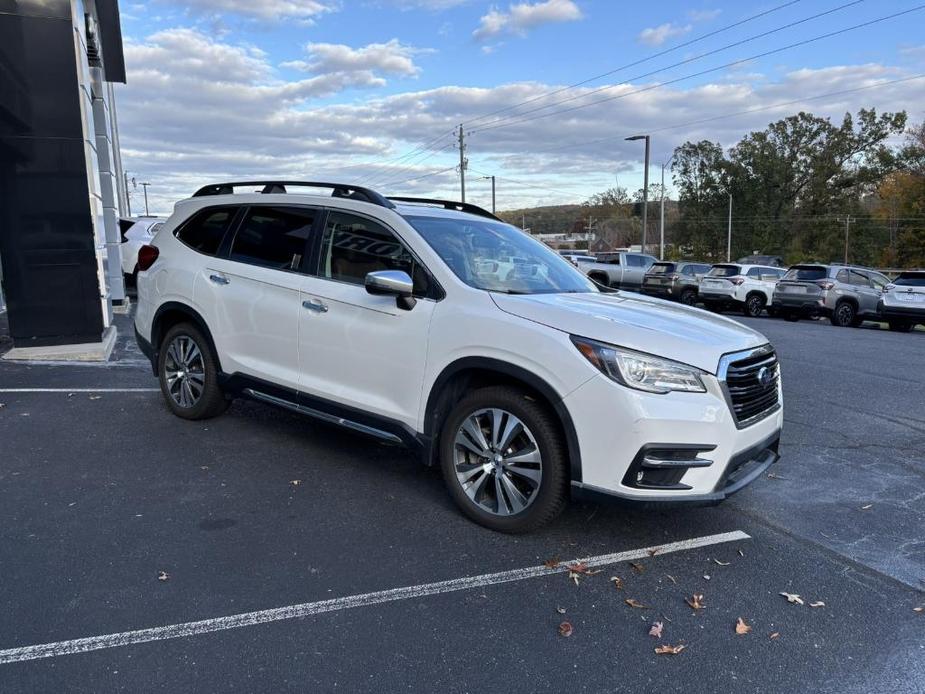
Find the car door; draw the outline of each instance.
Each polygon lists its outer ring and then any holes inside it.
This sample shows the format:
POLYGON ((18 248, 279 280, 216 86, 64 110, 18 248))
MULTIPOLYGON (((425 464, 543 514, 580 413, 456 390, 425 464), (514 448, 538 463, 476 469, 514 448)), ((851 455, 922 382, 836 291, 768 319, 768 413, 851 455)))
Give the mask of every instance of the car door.
POLYGON ((320 213, 318 208, 298 206, 254 205, 246 209, 240 222, 223 245, 223 250, 205 266, 196 284, 212 309, 211 327, 223 370, 230 374, 239 374, 285 388, 294 397, 299 387, 298 336, 300 312, 300 294, 305 259, 314 224, 320 213))
POLYGON ((890 280, 885 276, 879 273, 872 271, 865 272, 871 282, 870 303, 870 307, 867 312, 875 315, 878 311, 878 306, 882 296, 884 288, 890 284, 890 280))
POLYGON ((641 288, 647 266, 645 258, 642 256, 634 254, 626 254, 623 259, 623 277, 621 287, 627 289, 638 290, 641 288))
POLYGON ((315 272, 302 280, 299 320, 299 357, 303 402, 306 406, 324 408, 334 404, 411 428, 416 424, 421 399, 430 325, 439 288, 429 273, 398 235, 379 221, 358 213, 330 210, 319 239, 315 272), (369 294, 365 287, 366 274, 381 270, 402 270, 414 279, 416 303, 410 310, 400 307, 394 296, 369 294))
POLYGON ((868 273, 858 270, 849 270, 849 280, 853 291, 858 301, 858 313, 861 315, 868 315, 876 313, 880 292, 873 287, 868 273))

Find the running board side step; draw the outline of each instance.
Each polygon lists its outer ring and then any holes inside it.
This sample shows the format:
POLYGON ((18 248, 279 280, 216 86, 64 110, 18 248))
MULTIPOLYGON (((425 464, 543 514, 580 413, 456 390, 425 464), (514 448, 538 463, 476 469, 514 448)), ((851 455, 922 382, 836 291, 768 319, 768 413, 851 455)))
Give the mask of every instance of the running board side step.
POLYGON ((402 444, 402 439, 391 433, 366 425, 299 404, 246 387, 243 392, 253 398, 271 404, 276 405, 319 420, 359 432, 391 443, 402 444))

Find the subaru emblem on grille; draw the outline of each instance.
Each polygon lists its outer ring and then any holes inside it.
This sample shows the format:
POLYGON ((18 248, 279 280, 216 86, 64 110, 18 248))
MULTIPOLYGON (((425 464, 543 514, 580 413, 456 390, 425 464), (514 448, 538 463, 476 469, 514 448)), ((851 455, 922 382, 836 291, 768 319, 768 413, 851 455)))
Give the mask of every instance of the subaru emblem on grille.
POLYGON ((763 386, 768 386, 771 382, 773 378, 773 372, 766 367, 762 367, 757 374, 757 379, 759 383, 763 386))

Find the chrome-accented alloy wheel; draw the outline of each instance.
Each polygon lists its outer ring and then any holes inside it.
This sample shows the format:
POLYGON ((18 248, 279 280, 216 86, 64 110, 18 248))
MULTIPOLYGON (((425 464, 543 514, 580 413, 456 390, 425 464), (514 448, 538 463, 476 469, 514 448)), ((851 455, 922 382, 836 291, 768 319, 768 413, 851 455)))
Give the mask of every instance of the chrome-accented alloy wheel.
POLYGON ((170 343, 167 349, 165 364, 165 378, 168 392, 176 404, 184 408, 190 408, 194 407, 202 395, 205 385, 205 374, 203 356, 195 341, 186 335, 177 335, 170 343))
POLYGON ((522 512, 535 500, 542 480, 542 459, 535 437, 521 420, 505 409, 487 408, 471 413, 462 423, 456 433, 454 447, 454 461, 457 480, 468 498, 483 510, 499 516, 509 516, 522 512))

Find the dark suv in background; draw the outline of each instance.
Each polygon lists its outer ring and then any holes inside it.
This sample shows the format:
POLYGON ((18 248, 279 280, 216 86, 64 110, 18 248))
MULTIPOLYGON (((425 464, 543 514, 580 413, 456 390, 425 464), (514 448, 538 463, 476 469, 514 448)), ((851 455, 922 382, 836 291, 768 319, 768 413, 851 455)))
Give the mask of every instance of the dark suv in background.
POLYGON ((699 286, 701 278, 711 269, 711 264, 685 261, 679 262, 659 261, 653 264, 647 271, 644 277, 642 287, 642 293, 667 299, 678 301, 687 305, 696 305, 699 286))
POLYGON ((835 264, 799 264, 791 267, 779 282, 773 294, 772 307, 780 315, 788 320, 796 320, 802 317, 827 316, 833 325, 840 327, 857 327, 865 320, 880 320, 878 305, 884 288, 891 283, 886 276, 868 268, 835 264))

